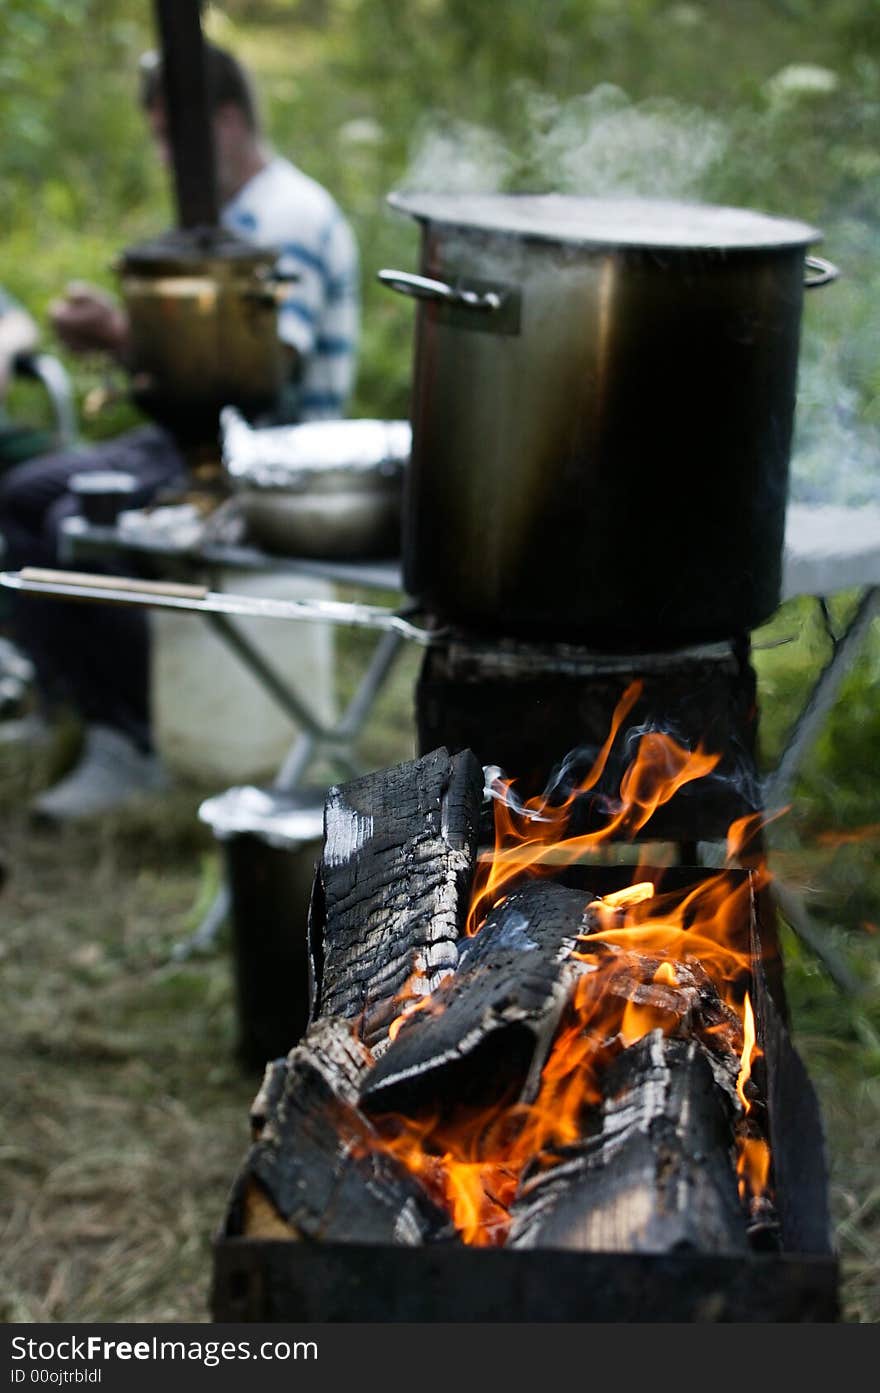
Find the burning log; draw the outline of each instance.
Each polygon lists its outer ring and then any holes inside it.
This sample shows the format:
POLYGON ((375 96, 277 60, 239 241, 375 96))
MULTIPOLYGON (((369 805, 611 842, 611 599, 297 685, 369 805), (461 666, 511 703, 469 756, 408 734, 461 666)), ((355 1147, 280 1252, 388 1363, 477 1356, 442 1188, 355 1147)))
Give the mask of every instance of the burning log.
POLYGON ((742 1026, 733 1010, 722 1002, 716 985, 696 957, 675 962, 674 968, 666 959, 644 953, 625 951, 618 954, 616 963, 603 973, 601 991, 607 1016, 620 1019, 622 1036, 627 1044, 645 1028, 645 1020, 678 1038, 698 1040, 703 1047, 717 1085, 725 1091, 731 1101, 735 1100, 740 1053, 742 1046, 742 1026))
POLYGON ((301 1241, 242 1245, 223 1273, 230 1291, 259 1290, 253 1308, 261 1318, 349 1318, 376 1285, 396 1319, 561 1319, 786 1319, 833 1310, 833 1262, 820 1269, 771 1262, 795 1232, 804 1252, 828 1256, 822 1159, 801 1161, 802 1134, 779 1120, 797 1116, 814 1145, 818 1127, 808 1082, 786 1059, 764 982, 751 873, 638 869, 642 878, 584 861, 614 831, 643 825, 630 811, 661 806, 669 790, 700 777, 707 755, 648 738, 648 764, 634 765, 598 834, 570 835, 570 803, 496 797, 496 850, 473 865, 483 777, 472 755, 450 759, 445 750, 335 791, 327 811, 325 857, 311 912, 315 1025, 286 1062, 270 1066, 252 1112, 256 1139, 236 1191, 226 1235, 301 1241), (804 1220, 798 1195, 776 1214, 779 1177, 803 1176, 816 1217, 804 1220), (282 1297, 264 1302, 264 1268, 246 1265, 266 1261, 279 1275, 282 1297), (301 1298, 311 1282, 317 1302, 306 1309, 301 1298), (426 1244, 420 1256, 392 1250, 426 1244), (797 1094, 801 1112, 780 1100, 797 1094))
POLYGON ((361 1098, 368 1111, 397 1111, 424 1102, 478 1102, 510 1094, 515 1098, 533 1098, 541 1071, 576 979, 584 969, 571 955, 585 931, 585 905, 591 896, 555 883, 536 881, 512 893, 490 913, 479 933, 460 950, 458 966, 426 1008, 406 1017, 391 1044, 365 1080, 361 1098))
POLYGON ((668 1252, 687 1250, 717 1253, 741 1252, 747 1249, 746 1218, 738 1199, 732 1153, 731 1110, 718 1086, 704 1050, 697 1042, 667 1038, 657 1029, 623 1052, 605 1075, 605 1096, 596 1132, 582 1143, 566 1149, 552 1167, 526 1174, 513 1205, 508 1247, 574 1249, 581 1251, 668 1252))
POLYGON ((449 1218, 432 1204, 420 1187, 394 1160, 376 1149, 372 1126, 357 1108, 357 1092, 371 1059, 368 1052, 353 1035, 349 1022, 326 1018, 313 1027, 283 1063, 271 1064, 254 1108, 258 1133, 236 1187, 240 1230, 247 1235, 412 1245, 449 1234, 449 1218))
POLYGON ((311 915, 310 932, 316 993, 313 1016, 362 1017, 362 1038, 372 1046, 381 1041, 398 1010, 395 999, 410 983, 414 992, 429 994, 458 961, 457 943, 466 916, 475 861, 483 785, 482 769, 468 750, 451 758, 442 748, 422 758, 331 789, 325 813, 325 846, 311 915))

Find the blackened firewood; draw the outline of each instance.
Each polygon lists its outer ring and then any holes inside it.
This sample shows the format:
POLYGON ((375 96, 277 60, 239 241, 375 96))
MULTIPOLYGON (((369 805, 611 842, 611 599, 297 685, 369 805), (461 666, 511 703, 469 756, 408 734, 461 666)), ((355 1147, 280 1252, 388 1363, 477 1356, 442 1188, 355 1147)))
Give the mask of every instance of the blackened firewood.
POLYGON ((609 1068, 604 1080, 605 1098, 594 1135, 562 1153, 553 1167, 526 1174, 514 1204, 508 1246, 651 1253, 691 1250, 718 1253, 746 1251, 746 1219, 737 1195, 730 1107, 725 1094, 718 1088, 703 1047, 698 1042, 666 1038, 657 1029, 623 1052, 609 1068))
POLYGON ((316 998, 312 1014, 360 1018, 363 1038, 372 1045, 380 1041, 399 1008, 394 1001, 413 978, 424 993, 432 990, 457 963, 457 942, 464 925, 475 861, 483 785, 482 769, 468 751, 451 758, 443 748, 421 758, 331 789, 325 811, 325 841, 320 871, 321 893, 314 896, 313 908, 322 921, 311 925, 316 971, 316 998))
POLYGON ((251 1130, 253 1139, 257 1140, 262 1133, 267 1121, 274 1113, 282 1095, 287 1074, 287 1061, 284 1057, 268 1062, 265 1067, 263 1079, 259 1090, 251 1106, 250 1113, 251 1130))
POLYGON ((318 1022, 287 1058, 282 1087, 275 1072, 265 1096, 264 1117, 258 1139, 252 1147, 237 1185, 242 1213, 261 1212, 261 1230, 268 1233, 267 1216, 277 1221, 275 1232, 296 1238, 413 1245, 448 1234, 449 1218, 434 1207, 418 1183, 401 1165, 378 1149, 374 1129, 356 1106, 358 1087, 370 1063, 369 1053, 352 1034, 350 1023, 330 1018, 318 1022), (255 1207, 255 1192, 266 1202, 255 1207))
POLYGON ((540 1071, 581 967, 570 955, 585 927, 585 906, 591 895, 550 882, 535 881, 513 892, 490 913, 479 933, 462 948, 456 973, 445 981, 430 1010, 417 1011, 405 1021, 395 1039, 367 1077, 361 1094, 364 1106, 371 1112, 399 1111, 425 1103, 500 1100, 504 1094, 528 1098, 536 1092, 540 1071))

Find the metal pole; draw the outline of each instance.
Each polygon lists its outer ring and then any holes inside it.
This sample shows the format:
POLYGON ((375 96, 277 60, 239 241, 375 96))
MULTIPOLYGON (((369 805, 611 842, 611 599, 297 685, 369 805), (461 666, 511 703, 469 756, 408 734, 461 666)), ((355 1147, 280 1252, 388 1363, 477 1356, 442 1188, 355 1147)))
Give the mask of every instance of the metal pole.
POLYGON ((162 54, 162 80, 169 139, 172 155, 175 192, 179 225, 184 228, 218 225, 219 215, 213 134, 201 23, 199 0, 153 0, 162 54))
POLYGON ((831 658, 822 671, 810 694, 808 700, 791 733, 775 770, 767 776, 764 785, 764 805, 776 809, 788 800, 792 786, 805 756, 817 737, 837 697, 841 685, 874 619, 880 612, 880 587, 870 587, 863 593, 854 616, 844 633, 835 641, 831 658))

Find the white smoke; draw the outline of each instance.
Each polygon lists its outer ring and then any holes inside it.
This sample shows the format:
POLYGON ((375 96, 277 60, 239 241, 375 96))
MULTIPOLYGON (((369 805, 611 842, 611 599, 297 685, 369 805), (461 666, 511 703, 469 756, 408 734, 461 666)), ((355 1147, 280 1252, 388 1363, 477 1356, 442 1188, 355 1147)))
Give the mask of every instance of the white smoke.
POLYGON ((799 375, 795 441, 791 467, 790 497, 794 502, 851 506, 880 502, 880 431, 859 418, 859 395, 842 377, 835 343, 821 343, 809 359, 802 358, 799 375))
POLYGON ((422 130, 417 137, 407 172, 400 184, 402 189, 415 192, 427 191, 454 194, 495 192, 504 188, 514 164, 513 156, 503 141, 488 129, 464 122, 447 122, 440 128, 422 130))
POLYGON ((728 136, 722 122, 667 98, 632 103, 621 89, 604 83, 589 92, 563 102, 528 88, 521 90, 525 133, 517 146, 487 128, 463 122, 448 121, 419 131, 401 187, 408 191, 444 193, 490 193, 508 190, 528 179, 533 190, 597 196, 693 197, 727 150, 728 136))
POLYGON ((695 196, 712 168, 723 158, 729 140, 723 123, 667 98, 632 103, 620 89, 605 83, 590 92, 561 103, 535 94, 529 103, 530 130, 528 161, 556 192, 594 196, 635 196, 682 199, 695 196))

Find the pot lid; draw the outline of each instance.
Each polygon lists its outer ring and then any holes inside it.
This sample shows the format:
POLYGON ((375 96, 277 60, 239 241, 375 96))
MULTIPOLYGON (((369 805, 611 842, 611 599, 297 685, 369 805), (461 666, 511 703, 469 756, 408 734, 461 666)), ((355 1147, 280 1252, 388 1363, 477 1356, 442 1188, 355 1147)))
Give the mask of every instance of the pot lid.
POLYGON ((821 239, 821 232, 807 224, 741 208, 687 202, 625 198, 606 199, 555 194, 542 195, 393 193, 387 199, 392 207, 423 221, 549 241, 610 247, 715 250, 776 249, 805 246, 821 239))
POLYGON ((120 257, 120 264, 127 269, 145 270, 170 267, 183 269, 188 273, 207 262, 221 260, 247 265, 277 260, 279 254, 276 248, 259 246, 248 241, 224 226, 207 226, 190 229, 172 229, 156 237, 125 248, 120 257))

